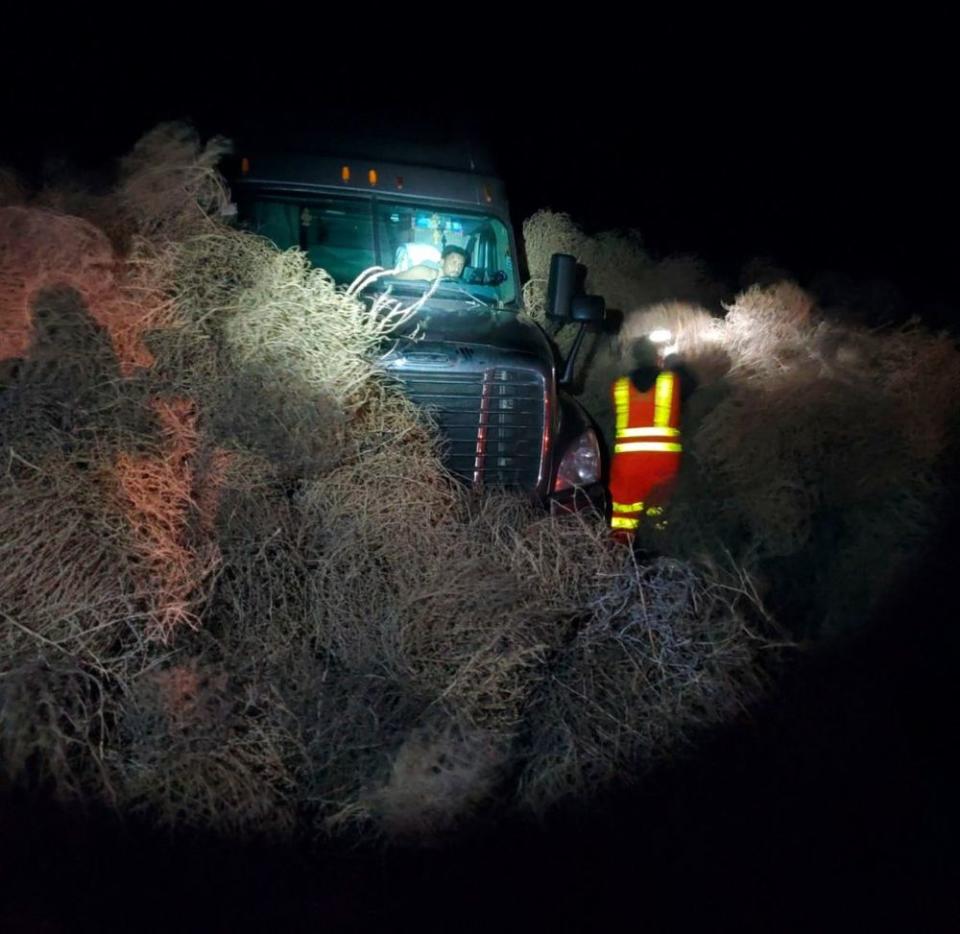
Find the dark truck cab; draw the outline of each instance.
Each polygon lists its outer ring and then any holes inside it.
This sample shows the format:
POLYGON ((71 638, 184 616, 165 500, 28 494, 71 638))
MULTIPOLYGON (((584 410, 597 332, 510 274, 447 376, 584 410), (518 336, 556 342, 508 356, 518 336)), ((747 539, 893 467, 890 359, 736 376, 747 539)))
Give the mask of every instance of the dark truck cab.
MULTIPOLYGON (((564 389, 579 342, 565 362, 541 326, 521 313, 520 259, 502 183, 489 175, 380 160, 330 157, 252 155, 241 159, 231 183, 241 225, 273 241, 279 248, 299 247, 314 265, 328 271, 338 284, 350 284, 369 267, 389 269, 364 291, 369 295, 386 292, 407 306, 430 292, 414 318, 393 334, 381 360, 413 401, 427 409, 446 439, 446 461, 452 472, 475 486, 518 488, 545 502, 568 508, 603 504, 601 449, 597 429, 587 413, 564 389), (445 255, 458 253, 450 276, 445 255)), ((572 257, 553 257, 547 311, 558 327, 579 322, 581 329, 603 323, 603 300, 578 294, 576 264, 572 257)))

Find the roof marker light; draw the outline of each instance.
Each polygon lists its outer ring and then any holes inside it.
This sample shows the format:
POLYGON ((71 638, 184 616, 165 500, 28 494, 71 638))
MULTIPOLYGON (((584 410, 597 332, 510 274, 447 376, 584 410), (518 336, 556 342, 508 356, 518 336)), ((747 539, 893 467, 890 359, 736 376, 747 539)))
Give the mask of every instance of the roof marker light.
POLYGON ((403 176, 398 175, 396 178, 396 188, 402 190, 404 186, 404 181, 403 176))
POLYGON ((373 186, 377 185, 378 181, 378 172, 374 169, 370 169, 368 172, 368 180, 370 185, 373 186))
POLYGON ((241 160, 241 174, 246 175, 250 172, 250 161, 248 157, 243 157, 241 160))
POLYGON ((349 182, 351 177, 351 173, 349 165, 344 165, 341 169, 341 180, 344 182, 349 182))
POLYGON ((491 203, 493 199, 489 186, 483 185, 483 191, 485 200, 487 203, 491 203))

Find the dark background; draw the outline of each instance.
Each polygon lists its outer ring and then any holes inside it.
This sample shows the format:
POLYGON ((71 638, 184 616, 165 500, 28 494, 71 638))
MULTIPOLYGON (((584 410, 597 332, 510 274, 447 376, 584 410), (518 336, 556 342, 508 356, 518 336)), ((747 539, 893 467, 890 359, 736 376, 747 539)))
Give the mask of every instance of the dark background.
POLYGON ((805 280, 825 271, 892 282, 916 307, 949 320, 958 248, 955 43, 945 14, 842 22, 835 16, 787 10, 738 22, 679 9, 675 15, 604 12, 601 23, 545 10, 539 23, 522 29, 507 12, 473 18, 457 8, 387 13, 359 8, 316 14, 256 11, 210 21, 170 11, 143 13, 135 26, 119 18, 95 23, 89 14, 10 26, 2 59, 0 159, 37 173, 71 163, 98 170, 160 120, 187 119, 205 135, 224 133, 243 145, 299 134, 321 140, 331 128, 363 127, 443 144, 470 141, 489 150, 507 183, 517 222, 540 207, 569 211, 586 229, 637 228, 654 254, 682 251, 699 255, 735 285, 744 262, 766 256, 805 280))
MULTIPOLYGON (((0 156, 38 181, 68 169, 102 181, 109 163, 160 120, 190 119, 204 135, 223 133, 241 140, 316 134, 352 122, 435 142, 472 140, 490 149, 508 186, 517 221, 543 206, 569 212, 588 229, 638 228, 653 253, 690 252, 702 256, 733 289, 750 258, 765 256, 806 279, 829 270, 861 280, 884 279, 900 292, 903 311, 918 310, 933 324, 956 324, 957 184, 955 49, 945 17, 838 23, 835 16, 787 8, 737 24, 679 8, 673 20, 641 10, 597 12, 598 23, 552 9, 522 31, 506 12, 474 17, 466 8, 383 12, 356 6, 337 21, 277 7, 205 21, 170 9, 128 9, 124 18, 95 23, 84 10, 67 22, 51 11, 42 22, 12 19, 3 43, 0 156)), ((314 853, 200 837, 167 839, 145 829, 118 829, 102 815, 77 815, 24 795, 0 795, 0 926, 10 930, 467 929, 585 930, 612 914, 636 927, 731 926, 818 930, 877 922, 914 930, 955 929, 957 919, 956 688, 955 510, 945 512, 943 532, 917 579, 905 584, 869 631, 811 654, 794 666, 770 703, 653 777, 640 791, 612 794, 540 828, 508 823, 439 851, 314 853)))

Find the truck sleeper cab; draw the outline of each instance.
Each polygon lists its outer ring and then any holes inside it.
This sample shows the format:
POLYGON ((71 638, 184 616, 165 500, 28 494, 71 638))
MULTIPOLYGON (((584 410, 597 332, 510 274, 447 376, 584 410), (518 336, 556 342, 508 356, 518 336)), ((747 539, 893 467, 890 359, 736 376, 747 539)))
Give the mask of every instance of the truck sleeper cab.
POLYGON ((304 251, 314 266, 327 270, 338 284, 348 284, 367 268, 378 266, 391 270, 370 286, 371 291, 386 291, 407 305, 433 289, 414 319, 394 334, 381 362, 413 401, 428 411, 444 437, 446 463, 453 473, 475 486, 514 488, 567 507, 602 503, 600 447, 595 427, 580 405, 558 386, 556 348, 538 325, 521 314, 517 247, 501 182, 473 173, 367 160, 264 155, 244 158, 232 185, 241 225, 273 241, 281 249, 296 247, 304 251))

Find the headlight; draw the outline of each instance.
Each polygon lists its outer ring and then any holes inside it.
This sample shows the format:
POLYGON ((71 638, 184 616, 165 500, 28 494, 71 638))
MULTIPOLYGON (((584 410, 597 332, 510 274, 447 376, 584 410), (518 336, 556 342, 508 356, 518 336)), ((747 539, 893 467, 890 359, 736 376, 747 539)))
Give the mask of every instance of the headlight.
POLYGON ((571 444, 564 454, 557 472, 552 492, 559 492, 576 486, 583 487, 599 481, 601 474, 601 464, 599 442, 593 429, 588 429, 571 444))

